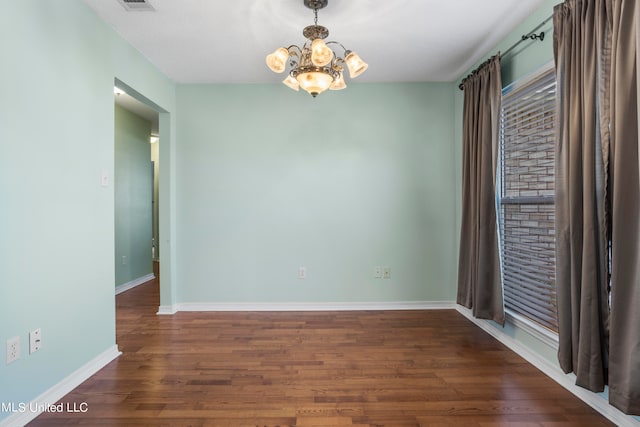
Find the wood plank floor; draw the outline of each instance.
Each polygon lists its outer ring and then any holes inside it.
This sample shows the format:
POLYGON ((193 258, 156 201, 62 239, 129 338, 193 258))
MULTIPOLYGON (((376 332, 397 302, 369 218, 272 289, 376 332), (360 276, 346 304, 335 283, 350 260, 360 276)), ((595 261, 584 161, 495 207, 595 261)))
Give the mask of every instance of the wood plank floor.
POLYGON ((61 400, 66 405, 87 405, 86 413, 44 413, 32 422, 32 426, 78 425, 87 426, 428 426, 607 426, 613 424, 453 310, 410 311, 228 313, 199 313, 181 312, 171 316, 157 316, 158 284, 154 280, 117 296, 117 342, 123 354, 61 400))

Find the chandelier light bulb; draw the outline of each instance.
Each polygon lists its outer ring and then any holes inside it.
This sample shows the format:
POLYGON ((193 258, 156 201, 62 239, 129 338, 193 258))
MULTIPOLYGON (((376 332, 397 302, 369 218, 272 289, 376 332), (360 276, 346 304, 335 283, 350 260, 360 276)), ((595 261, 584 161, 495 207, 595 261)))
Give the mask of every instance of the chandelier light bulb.
POLYGON ((297 80, 290 74, 283 80, 283 82, 282 83, 294 90, 297 91, 299 90, 299 84, 297 80))
POLYGON ((351 78, 355 78, 364 72, 368 68, 368 64, 367 64, 354 52, 349 52, 346 57, 345 61, 349 70, 349 74, 351 78))
POLYGON ((333 81, 333 77, 329 74, 322 72, 313 71, 311 72, 306 72, 299 74, 296 78, 300 86, 306 91, 314 97, 323 92, 329 88, 333 81))
POLYGON ((286 62, 289 56, 288 50, 282 47, 277 49, 266 57, 266 62, 268 66, 272 71, 277 73, 281 73, 285 70, 286 66, 286 62))
POLYGON ((311 45, 311 58, 312 62, 315 66, 322 67, 328 64, 332 61, 333 57, 333 51, 326 45, 322 39, 316 38, 311 45))
POLYGON ((332 83, 329 88, 331 90, 341 90, 346 88, 346 84, 344 80, 343 73, 344 72, 340 71, 337 78, 332 83))

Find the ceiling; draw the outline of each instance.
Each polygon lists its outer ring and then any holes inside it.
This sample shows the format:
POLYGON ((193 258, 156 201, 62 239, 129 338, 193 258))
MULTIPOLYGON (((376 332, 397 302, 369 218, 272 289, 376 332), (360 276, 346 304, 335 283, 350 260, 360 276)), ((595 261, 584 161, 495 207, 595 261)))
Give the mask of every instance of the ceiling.
MULTIPOLYGON (((265 56, 277 48, 303 43, 302 28, 313 23, 313 11, 304 6, 303 0, 147 0, 156 11, 127 11, 118 0, 83 0, 106 22, 172 80, 178 83, 278 83, 283 77, 270 72, 265 63, 265 56)), ((358 78, 358 82, 453 82, 477 62, 544 1, 539 0, 330 0, 328 6, 318 12, 318 24, 326 26, 330 31, 329 40, 335 40, 359 54, 369 65, 369 69, 358 78)))

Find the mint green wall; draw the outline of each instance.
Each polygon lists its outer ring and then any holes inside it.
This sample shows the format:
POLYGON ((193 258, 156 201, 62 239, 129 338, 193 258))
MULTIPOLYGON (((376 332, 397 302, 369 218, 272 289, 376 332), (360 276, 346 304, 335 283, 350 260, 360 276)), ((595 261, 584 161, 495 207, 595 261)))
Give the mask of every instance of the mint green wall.
MULTIPOLYGON (((553 60, 553 21, 551 19, 535 32, 538 34, 542 31, 546 33, 543 41, 538 40, 523 42, 501 61, 501 74, 503 86, 504 87, 513 82, 538 69, 549 62, 553 60)), ((533 14, 521 25, 496 47, 496 51, 500 50, 505 51, 525 34, 529 34, 532 29, 552 15, 553 11, 553 7, 558 1, 548 1, 533 14)))
MULTIPOLYGON (((22 357, 8 366, 0 359, 0 402, 28 402, 115 345, 114 260, 114 119, 113 92, 114 78, 118 78, 140 91, 170 112, 174 110, 174 85, 155 69, 134 49, 128 45, 79 0, 22 0, 17 2, 3 2, 0 8, 0 79, 3 83, 0 104, 0 342, 2 350, 7 339, 19 335, 22 342, 22 357), (32 355, 28 355, 28 331, 42 327, 42 350, 32 355), (108 187, 101 187, 101 175, 104 170, 111 180, 108 187)), ((171 114, 165 114, 167 164, 171 163, 172 137, 171 114)), ((1 420, 10 414, 0 413, 1 420)))
POLYGON ((152 246, 152 192, 153 188, 150 139, 151 129, 150 122, 116 105, 115 110, 115 164, 114 181, 115 203, 115 286, 122 285, 153 273, 151 246, 152 246))
POLYGON ((159 149, 159 145, 157 142, 151 144, 151 160, 153 164, 153 215, 153 225, 152 236, 154 240, 153 257, 155 262, 159 260, 160 252, 159 227, 159 207, 158 203, 159 197, 159 172, 160 168, 159 149))
POLYGON ((177 206, 179 302, 358 302, 381 301, 450 301, 454 299, 456 230, 455 201, 452 83, 416 84, 351 84, 346 91, 325 93, 315 99, 279 85, 178 85, 178 136, 179 140, 177 206), (375 265, 392 267, 391 280, 373 279, 375 265), (307 266, 308 279, 297 280, 298 266, 307 266))

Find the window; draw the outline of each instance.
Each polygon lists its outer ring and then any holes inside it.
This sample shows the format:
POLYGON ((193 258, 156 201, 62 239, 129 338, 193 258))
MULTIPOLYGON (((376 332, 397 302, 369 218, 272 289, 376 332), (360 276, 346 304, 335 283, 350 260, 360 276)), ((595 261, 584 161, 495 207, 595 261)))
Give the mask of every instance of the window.
POLYGON ((505 88, 503 92, 500 131, 500 145, 498 195, 501 261, 502 266, 505 306, 507 310, 527 318, 555 332, 558 330, 555 278, 555 217, 554 194, 555 144, 555 105, 556 83, 554 70, 549 66, 533 75, 505 88))

